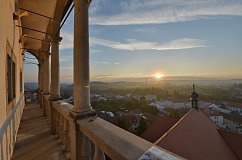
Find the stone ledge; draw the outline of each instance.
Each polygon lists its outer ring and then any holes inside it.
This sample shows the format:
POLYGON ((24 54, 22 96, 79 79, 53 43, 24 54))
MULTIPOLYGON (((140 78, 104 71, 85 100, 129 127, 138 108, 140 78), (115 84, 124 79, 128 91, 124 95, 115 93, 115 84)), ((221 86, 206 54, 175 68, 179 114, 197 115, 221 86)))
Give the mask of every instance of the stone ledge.
POLYGON ((112 159, 119 160, 127 160, 125 159, 135 160, 139 159, 144 153, 152 147, 154 146, 159 149, 167 155, 170 157, 166 156, 160 158, 165 160, 184 159, 182 158, 145 140, 120 128, 100 118, 97 118, 94 120, 90 118, 88 119, 89 118, 82 120, 78 121, 80 131, 86 136, 99 148, 112 159))

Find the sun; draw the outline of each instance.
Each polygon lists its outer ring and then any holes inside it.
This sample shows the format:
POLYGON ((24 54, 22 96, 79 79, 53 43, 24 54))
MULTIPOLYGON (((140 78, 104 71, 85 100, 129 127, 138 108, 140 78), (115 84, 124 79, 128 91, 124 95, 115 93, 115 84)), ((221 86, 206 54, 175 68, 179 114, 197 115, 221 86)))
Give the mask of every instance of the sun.
POLYGON ((157 73, 153 76, 156 77, 158 79, 162 78, 164 76, 162 74, 158 73, 157 73))

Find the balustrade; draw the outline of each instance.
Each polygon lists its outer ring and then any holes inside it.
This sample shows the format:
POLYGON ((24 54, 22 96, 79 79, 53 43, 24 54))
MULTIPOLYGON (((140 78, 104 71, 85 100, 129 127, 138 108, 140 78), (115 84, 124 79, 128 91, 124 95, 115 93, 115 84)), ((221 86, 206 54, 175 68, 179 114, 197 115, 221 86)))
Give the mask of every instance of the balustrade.
MULTIPOLYGON (((80 137, 71 137, 71 129, 75 128, 70 126, 73 120, 69 115, 69 113, 73 107, 73 105, 69 104, 62 100, 50 101, 50 105, 48 105, 49 101, 48 96, 44 96, 44 105, 46 105, 45 112, 51 111, 49 116, 47 117, 54 121, 50 123, 51 127, 54 132, 51 134, 55 134, 60 140, 60 144, 65 146, 64 148, 64 152, 72 154, 77 154, 76 148, 71 145, 77 142, 72 142, 76 139, 81 146, 80 156, 79 159, 105 160, 105 154, 112 159, 119 160, 124 160, 128 159, 135 160, 139 159, 143 154, 153 146, 158 148, 165 153, 163 160, 177 160, 182 158, 159 147, 143 139, 120 128, 100 118, 96 117, 91 117, 75 121, 76 129, 80 132, 80 137)), ((48 113, 45 114, 48 115, 48 113)))

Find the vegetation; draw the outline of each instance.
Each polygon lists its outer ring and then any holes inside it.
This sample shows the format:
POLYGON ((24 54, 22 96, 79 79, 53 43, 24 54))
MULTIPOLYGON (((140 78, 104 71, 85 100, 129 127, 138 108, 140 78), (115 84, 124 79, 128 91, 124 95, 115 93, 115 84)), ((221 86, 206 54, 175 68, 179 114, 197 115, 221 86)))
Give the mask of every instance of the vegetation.
POLYGON ((139 136, 145 132, 147 128, 146 120, 142 117, 139 123, 139 126, 137 130, 137 135, 139 135, 139 136))
POLYGON ((115 114, 116 114, 119 112, 128 112, 138 110, 143 113, 149 113, 153 115, 157 115, 159 111, 158 110, 156 107, 150 106, 148 104, 144 98, 143 99, 139 101, 139 100, 133 98, 133 99, 116 100, 116 99, 109 100, 103 101, 105 100, 95 100, 91 102, 92 106, 96 109, 98 110, 102 110, 112 112, 115 114))

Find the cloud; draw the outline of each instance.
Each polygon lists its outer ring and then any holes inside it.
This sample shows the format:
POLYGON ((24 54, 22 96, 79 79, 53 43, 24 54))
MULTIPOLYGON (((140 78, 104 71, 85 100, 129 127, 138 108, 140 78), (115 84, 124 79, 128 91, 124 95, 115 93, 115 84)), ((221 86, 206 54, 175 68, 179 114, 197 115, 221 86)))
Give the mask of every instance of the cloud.
POLYGON ((91 80, 96 81, 144 81, 146 77, 147 77, 150 76, 145 73, 138 73, 130 74, 124 73, 126 74, 120 73, 122 74, 99 74, 91 75, 91 80))
POLYGON ((232 1, 218 0, 204 1, 182 0, 179 1, 175 0, 166 0, 162 1, 154 0, 133 0, 131 1, 126 1, 118 3, 112 4, 115 5, 120 5, 120 10, 116 13, 108 15, 109 14, 96 14, 95 16, 91 16, 90 20, 91 24, 96 25, 129 25, 152 24, 159 24, 175 22, 179 22, 190 21, 200 19, 214 18, 217 16, 242 16, 242 1, 230 0, 232 1))
POLYGON ((100 75, 91 75, 91 77, 95 79, 96 77, 96 79, 101 78, 110 78, 117 77, 117 75, 113 74, 102 74, 100 75))
POLYGON ((90 13, 91 15, 95 15, 97 13, 102 10, 102 8, 108 4, 109 2, 110 4, 109 0, 93 0, 90 6, 90 13))
POLYGON ((65 62, 71 61, 71 57, 65 56, 61 56, 60 59, 60 63, 65 62))
POLYGON ((140 34, 140 33, 143 34, 143 33, 154 34, 156 31, 155 30, 151 28, 147 29, 141 28, 134 28, 134 32, 136 32, 140 34))
POLYGON ((95 61, 92 63, 101 64, 111 64, 109 62, 101 61, 95 61))
POLYGON ((90 53, 98 53, 102 52, 102 51, 90 48, 90 53))
POLYGON ((73 70, 74 69, 73 66, 69 66, 71 67, 62 67, 59 69, 64 70, 73 70))
POLYGON ((136 73, 134 74, 104 74, 92 75, 90 76, 94 79, 100 79, 98 78, 102 79, 111 78, 113 79, 114 78, 136 78, 145 77, 148 75, 144 73, 136 73))
POLYGON ((103 61, 95 61, 92 63, 101 64, 106 64, 117 65, 121 64, 118 62, 113 62, 115 63, 103 61))
POLYGON ((61 35, 63 38, 63 39, 60 43, 60 50, 73 48, 73 37, 74 39, 73 33, 66 31, 61 31, 61 35))
MULTIPOLYGON (((205 47, 206 41, 204 40, 188 38, 184 38, 176 39, 172 41, 163 43, 152 42, 136 40, 137 39, 127 39, 126 42, 121 43, 121 42, 114 41, 108 40, 92 37, 90 37, 90 46, 103 46, 115 49, 124 50, 136 51, 141 50, 169 50, 188 49, 201 47, 205 47)), ((66 49, 73 48, 73 38, 69 37, 73 37, 73 33, 67 32, 62 32, 63 40, 63 45, 60 46, 60 49, 66 49)), ((67 60, 64 57, 63 61, 67 60)))
POLYGON ((186 38, 177 39, 169 42, 163 43, 149 42, 141 41, 134 39, 128 39, 126 43, 117 42, 115 41, 111 41, 103 39, 95 38, 91 38, 91 42, 93 45, 97 45, 102 46, 109 47, 114 49, 127 50, 135 51, 140 50, 171 50, 186 49, 202 47, 205 47, 206 41, 198 39, 186 38))

